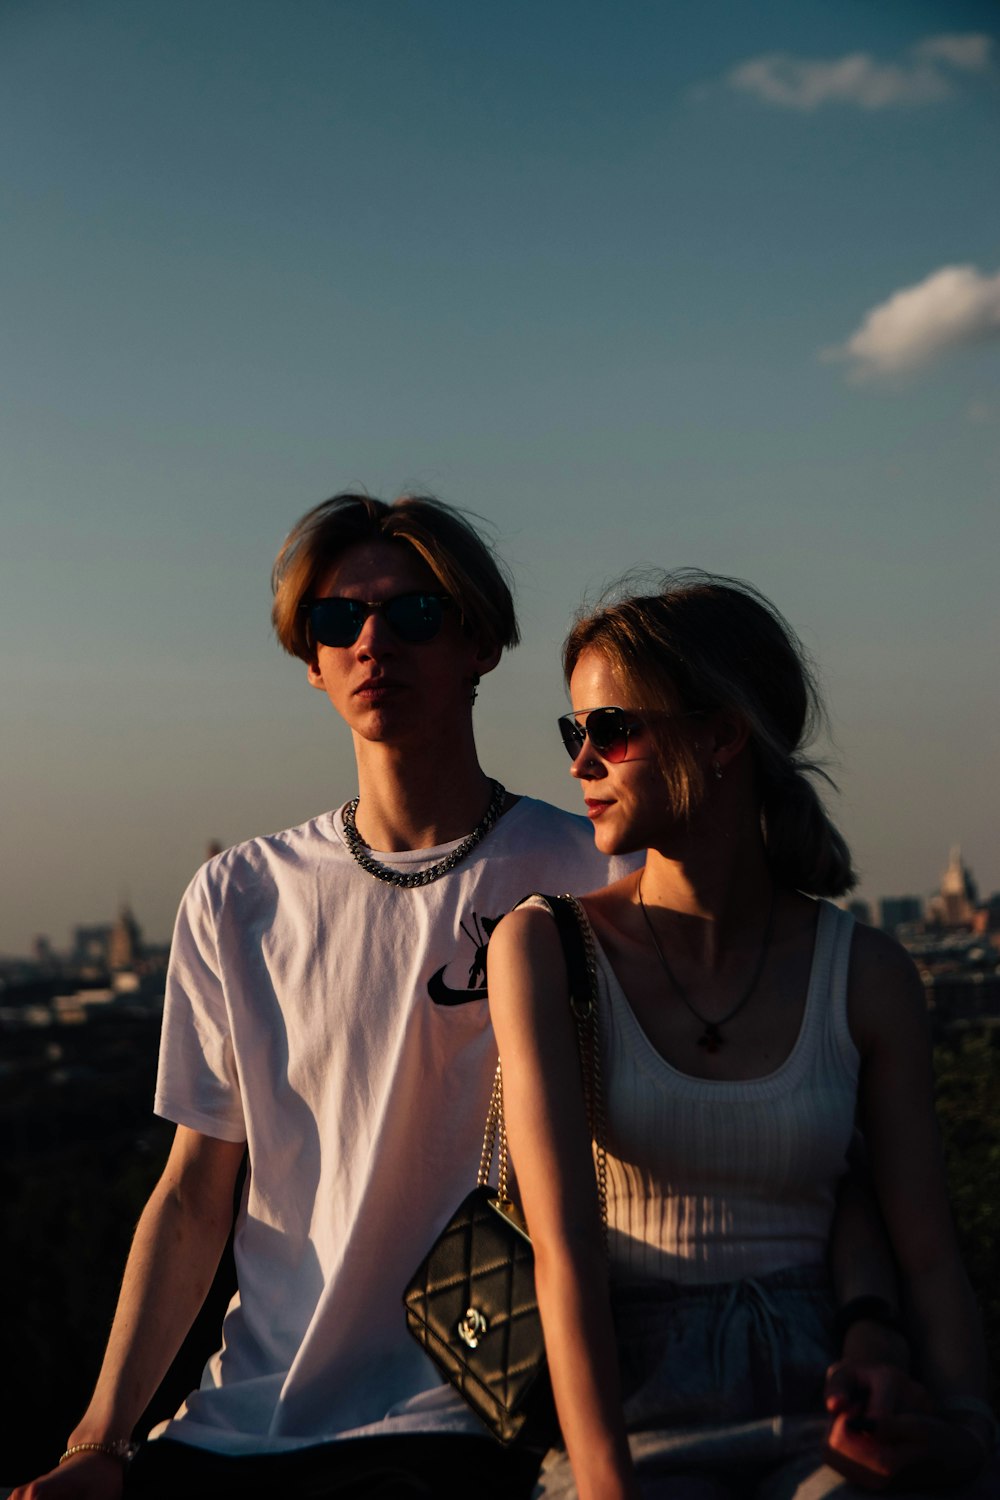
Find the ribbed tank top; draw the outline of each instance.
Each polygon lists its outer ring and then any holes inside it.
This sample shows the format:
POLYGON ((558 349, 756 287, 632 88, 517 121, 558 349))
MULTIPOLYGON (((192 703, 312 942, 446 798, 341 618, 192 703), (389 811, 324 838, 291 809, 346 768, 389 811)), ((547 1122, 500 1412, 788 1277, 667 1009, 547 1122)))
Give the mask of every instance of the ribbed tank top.
POLYGON ((640 1026, 604 952, 596 941, 607 1128, 609 1245, 614 1280, 672 1280, 686 1285, 735 1280, 825 1260, 837 1188, 854 1128, 859 1058, 847 1022, 847 983, 853 916, 821 901, 803 1019, 795 1044, 778 1069, 763 1077, 739 1081, 705 1080, 680 1072, 663 1059, 640 1026))

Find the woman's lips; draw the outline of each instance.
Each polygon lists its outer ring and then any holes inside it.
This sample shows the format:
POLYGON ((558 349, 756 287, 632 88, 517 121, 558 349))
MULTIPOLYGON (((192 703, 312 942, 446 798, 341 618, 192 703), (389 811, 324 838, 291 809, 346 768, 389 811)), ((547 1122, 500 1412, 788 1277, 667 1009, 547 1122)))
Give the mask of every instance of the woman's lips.
POLYGON ((592 819, 597 819, 613 805, 610 801, 602 800, 585 799, 585 806, 587 811, 587 815, 592 819))

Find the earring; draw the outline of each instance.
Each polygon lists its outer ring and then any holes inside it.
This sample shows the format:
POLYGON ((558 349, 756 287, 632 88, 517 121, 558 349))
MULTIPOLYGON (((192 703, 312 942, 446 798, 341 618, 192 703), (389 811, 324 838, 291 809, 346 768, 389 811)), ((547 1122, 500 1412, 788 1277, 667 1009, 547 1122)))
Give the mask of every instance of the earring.
POLYGON ((478 674, 473 674, 471 682, 471 701, 473 705, 477 701, 478 693, 478 689, 481 679, 478 674))
POLYGON ((712 769, 715 779, 721 781, 723 774, 722 768, 718 762, 714 761, 712 764, 712 769))

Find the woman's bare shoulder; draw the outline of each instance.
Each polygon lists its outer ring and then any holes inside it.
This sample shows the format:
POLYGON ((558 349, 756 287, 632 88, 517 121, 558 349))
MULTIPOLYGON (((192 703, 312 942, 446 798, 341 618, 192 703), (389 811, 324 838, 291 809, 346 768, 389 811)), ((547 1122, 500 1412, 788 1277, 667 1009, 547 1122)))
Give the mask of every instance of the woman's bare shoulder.
POLYGON ((525 961, 534 964, 541 962, 551 966, 562 951, 558 931, 551 909, 539 901, 520 903, 503 917, 491 935, 487 952, 487 962, 490 970, 496 972, 500 967, 525 961))
POLYGON ((883 1036, 898 1036, 912 1029, 926 1030, 926 1002, 923 985, 914 961, 902 946, 889 934, 859 922, 855 927, 852 942, 848 994, 849 1013, 852 1032, 859 1042, 875 1043, 883 1036))
POLYGON ((861 922, 856 922, 852 943, 851 964, 852 978, 863 983, 876 982, 910 987, 920 984, 919 974, 911 956, 896 939, 885 932, 861 922))

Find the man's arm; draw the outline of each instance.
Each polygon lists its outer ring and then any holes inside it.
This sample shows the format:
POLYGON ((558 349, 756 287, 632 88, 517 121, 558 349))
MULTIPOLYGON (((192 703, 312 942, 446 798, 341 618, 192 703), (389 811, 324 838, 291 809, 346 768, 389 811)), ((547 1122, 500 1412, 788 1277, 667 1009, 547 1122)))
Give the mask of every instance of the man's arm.
MULTIPOLYGON (((244 1154, 245 1144, 219 1140, 179 1125, 163 1174, 142 1213, 135 1233, 99 1378, 88 1408, 65 1444, 110 1443, 128 1437, 169 1367, 209 1290, 231 1227, 234 1185, 244 1154)), ((10 1500, 64 1500, 119 1496, 124 1483, 121 1461, 95 1451, 83 1451, 34 1483, 14 1491, 10 1500)))

